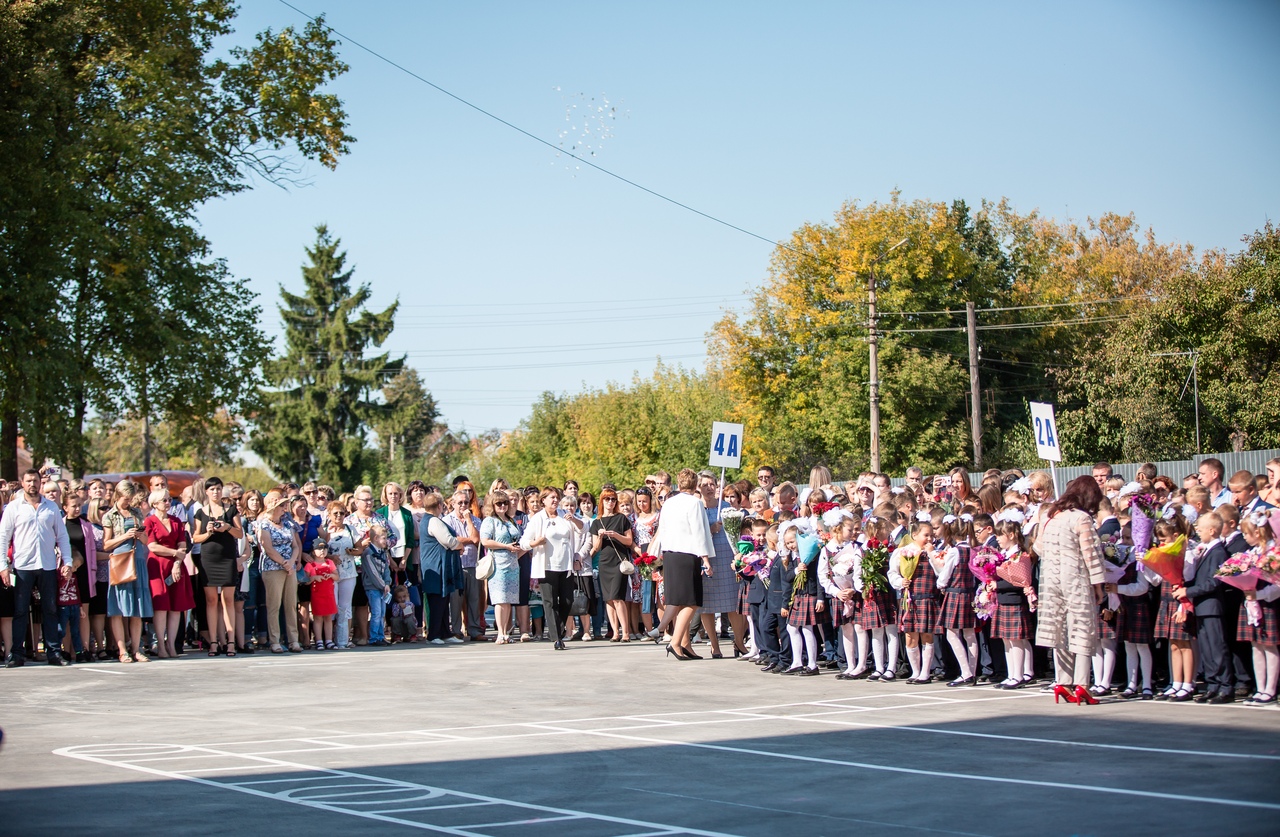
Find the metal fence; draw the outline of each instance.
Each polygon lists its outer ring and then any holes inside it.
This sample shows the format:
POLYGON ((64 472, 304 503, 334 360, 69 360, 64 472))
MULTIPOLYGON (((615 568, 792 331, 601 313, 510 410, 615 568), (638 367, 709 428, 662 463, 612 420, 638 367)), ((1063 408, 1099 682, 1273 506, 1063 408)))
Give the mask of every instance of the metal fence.
MULTIPOLYGON (((1224 463, 1224 483, 1238 470, 1245 470, 1255 474, 1266 474, 1265 464, 1271 459, 1280 457, 1280 449, 1223 453, 1209 453, 1198 455, 1190 459, 1153 462, 1158 474, 1172 477, 1178 486, 1186 475, 1196 475, 1199 464, 1205 459, 1216 458, 1224 463)), ((1071 480, 1079 476, 1092 474, 1092 464, 1081 466, 1058 467, 1057 471, 1059 488, 1071 480)), ((1142 463, 1111 463, 1113 473, 1126 479, 1133 479, 1142 463)), ((905 477, 893 477, 890 482, 896 486, 904 485, 905 477)), ((970 474, 974 483, 980 482, 981 473, 970 474)), ((1045 460, 1036 469, 1049 470, 1049 463, 1045 460)), ((1027 472, 1034 469, 1022 469, 1027 472)))

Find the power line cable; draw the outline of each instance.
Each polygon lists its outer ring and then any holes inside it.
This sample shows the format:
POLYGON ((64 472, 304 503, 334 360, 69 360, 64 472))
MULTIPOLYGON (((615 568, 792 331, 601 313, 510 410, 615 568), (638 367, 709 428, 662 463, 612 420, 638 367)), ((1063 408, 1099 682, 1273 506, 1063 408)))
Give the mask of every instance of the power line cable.
POLYGON ((277 0, 283 5, 372 56, 467 107, 503 125, 536 142, 634 188, 711 221, 776 247, 780 247, 802 255, 812 255, 770 239, 693 207, 614 172, 600 165, 564 149, 532 133, 427 79, 384 55, 346 35, 314 16, 308 14, 285 0, 277 0))

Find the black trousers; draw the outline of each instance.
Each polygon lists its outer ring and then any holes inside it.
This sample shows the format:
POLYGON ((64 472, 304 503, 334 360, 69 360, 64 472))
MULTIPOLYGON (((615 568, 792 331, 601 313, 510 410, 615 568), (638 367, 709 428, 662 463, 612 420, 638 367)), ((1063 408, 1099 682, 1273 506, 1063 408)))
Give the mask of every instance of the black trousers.
POLYGON ((547 624, 550 638, 555 642, 563 638, 566 624, 572 604, 576 578, 569 572, 547 570, 544 578, 539 581, 539 592, 543 602, 544 620, 547 624))
POLYGON ((792 661, 792 652, 789 635, 786 629, 786 624, 778 612, 769 610, 767 606, 761 605, 761 619, 758 628, 758 637, 768 657, 772 662, 786 666, 790 666, 792 661))
POLYGON ((40 594, 41 618, 46 654, 58 654, 59 634, 58 592, 59 582, 57 570, 15 570, 15 612, 13 624, 13 645, 9 652, 11 657, 23 653, 33 590, 38 589, 40 594))
POLYGON ((1218 693, 1232 694, 1234 686, 1233 663, 1225 632, 1224 618, 1217 616, 1197 616, 1197 643, 1204 674, 1207 692, 1211 694, 1218 693))
POLYGON ((452 635, 449 626, 450 611, 448 597, 428 592, 425 596, 426 602, 426 615, 427 640, 446 639, 452 635))

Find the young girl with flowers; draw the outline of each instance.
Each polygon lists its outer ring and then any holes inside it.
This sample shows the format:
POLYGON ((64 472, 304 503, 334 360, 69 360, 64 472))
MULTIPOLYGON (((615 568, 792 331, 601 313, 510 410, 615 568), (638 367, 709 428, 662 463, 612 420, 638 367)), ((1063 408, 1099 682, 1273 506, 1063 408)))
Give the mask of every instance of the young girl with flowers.
POLYGON ((787 630, 792 649, 792 665, 783 673, 804 676, 818 675, 817 660, 818 646, 815 630, 825 606, 818 583, 816 561, 822 546, 815 535, 799 533, 799 525, 793 524, 779 528, 783 532, 781 553, 792 572, 791 592, 784 614, 787 620, 787 630))
POLYGON ((830 538, 820 554, 818 565, 819 580, 831 603, 832 624, 840 632, 846 663, 846 671, 836 674, 836 679, 860 679, 866 672, 869 653, 869 638, 865 629, 857 624, 862 598, 855 588, 855 578, 860 568, 861 551, 856 544, 857 528, 853 515, 846 511, 834 509, 824 512, 822 522, 830 532, 830 538))
MULTIPOLYGON (((1155 700, 1170 700, 1182 702, 1191 700, 1194 695, 1196 622, 1194 614, 1183 608, 1173 594, 1173 587, 1168 580, 1161 579, 1160 584, 1161 595, 1154 635, 1157 639, 1168 639, 1170 646, 1170 685, 1167 690, 1155 696, 1155 700)), ((1154 524, 1153 534, 1158 546, 1171 547, 1180 536, 1185 537, 1189 528, 1182 516, 1176 514, 1170 518, 1162 519, 1154 524)))
MULTIPOLYGON (((1006 689, 1020 689, 1034 679, 1034 659, 1031 642, 1033 635, 1030 604, 1025 590, 1003 578, 998 578, 996 583, 997 609, 992 623, 991 636, 1004 642, 1008 676, 995 688, 1006 689)), ((1021 514, 1012 515, 1004 513, 994 527, 998 543, 1003 554, 1008 559, 1017 558, 1026 552, 1023 534, 1021 514)))
POLYGON ((943 630, 960 666, 960 677, 948 683, 948 687, 971 686, 976 684, 976 668, 978 660, 978 645, 976 635, 976 618, 972 605, 976 587, 976 580, 969 566, 969 561, 972 537, 972 515, 966 513, 959 516, 945 515, 938 530, 939 539, 929 559, 937 575, 937 584, 942 597, 938 627, 943 630))
POLYGON ((906 682, 913 684, 931 683, 930 668, 933 656, 933 634, 939 618, 939 606, 937 594, 937 576, 929 560, 932 544, 934 529, 927 513, 920 513, 910 527, 911 542, 895 550, 889 558, 888 577, 891 586, 903 593, 898 627, 906 636, 907 657, 913 673, 906 682))
POLYGON ((860 554, 858 570, 854 577, 855 588, 862 597, 862 605, 855 616, 855 625, 869 634, 872 654, 874 659, 874 670, 866 677, 870 681, 891 682, 895 680, 899 654, 899 633, 897 625, 897 611, 895 595, 887 577, 890 548, 888 541, 891 523, 885 517, 870 517, 867 522, 867 529, 860 541, 860 554))
MULTIPOLYGON (((1249 706, 1268 706, 1276 704, 1280 675, 1280 585, 1272 583, 1259 583, 1258 589, 1245 592, 1245 602, 1241 604, 1237 630, 1237 641, 1252 643, 1252 648, 1256 693, 1244 702, 1249 706), (1251 622, 1248 605, 1251 601, 1255 603, 1255 618, 1251 622)), ((1264 514, 1255 512, 1241 520, 1240 529, 1250 547, 1248 554, 1256 560, 1267 554, 1274 555, 1277 547, 1272 537, 1272 531, 1264 514)))

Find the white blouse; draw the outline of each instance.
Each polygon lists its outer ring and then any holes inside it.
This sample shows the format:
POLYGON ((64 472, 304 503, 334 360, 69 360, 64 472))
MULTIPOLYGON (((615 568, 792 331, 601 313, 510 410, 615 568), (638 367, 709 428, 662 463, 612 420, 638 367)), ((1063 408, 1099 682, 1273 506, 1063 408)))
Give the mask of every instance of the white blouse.
POLYGON ((559 572, 568 572, 572 571, 581 533, 577 527, 566 519, 555 516, 549 517, 544 509, 530 519, 521 540, 521 548, 532 550, 531 578, 538 579, 545 578, 548 571, 559 572), (536 547, 531 547, 532 542, 545 537, 545 542, 536 547))
POLYGON ((651 555, 659 547, 661 551, 686 553, 702 558, 714 555, 715 549, 703 502, 691 494, 679 493, 669 497, 662 508, 658 531, 655 539, 658 543, 658 547, 650 546, 651 555))

